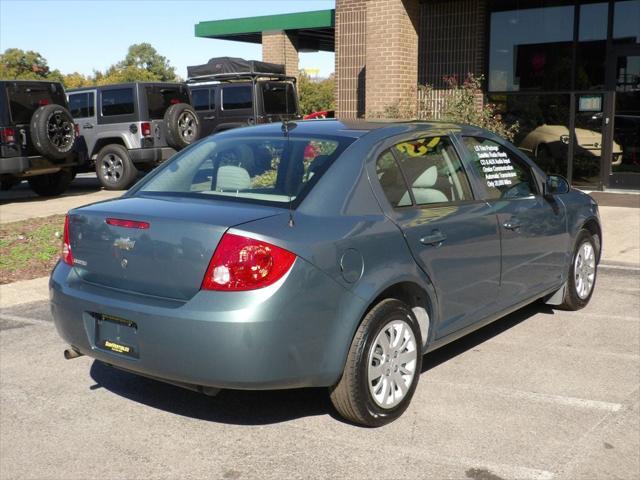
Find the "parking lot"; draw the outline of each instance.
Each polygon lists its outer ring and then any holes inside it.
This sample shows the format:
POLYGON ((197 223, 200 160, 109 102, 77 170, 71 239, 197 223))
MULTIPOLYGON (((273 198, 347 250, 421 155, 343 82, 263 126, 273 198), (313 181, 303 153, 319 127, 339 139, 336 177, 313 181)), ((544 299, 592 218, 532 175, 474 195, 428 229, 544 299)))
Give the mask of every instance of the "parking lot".
POLYGON ((8 478, 247 478, 470 478, 476 480, 638 478, 640 442, 640 271, 636 268, 602 268, 593 300, 585 310, 571 313, 553 310, 541 304, 530 306, 438 351, 427 355, 417 392, 406 414, 388 426, 373 430, 353 426, 338 420, 323 389, 267 392, 224 392, 213 398, 125 373, 83 357, 66 362, 61 354, 65 346, 56 333, 45 301, 4 308, 0 315, 0 478, 8 478))

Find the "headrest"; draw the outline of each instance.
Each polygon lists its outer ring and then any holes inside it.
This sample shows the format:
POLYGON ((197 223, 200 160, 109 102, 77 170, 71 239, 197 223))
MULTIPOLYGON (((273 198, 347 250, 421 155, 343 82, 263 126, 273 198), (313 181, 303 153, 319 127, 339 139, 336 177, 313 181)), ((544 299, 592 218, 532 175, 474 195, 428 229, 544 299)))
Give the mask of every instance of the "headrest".
POLYGON ((424 171, 413 183, 413 188, 430 188, 434 186, 437 181, 438 173, 437 166, 433 165, 424 171))
POLYGON ((235 166, 222 166, 218 168, 216 184, 216 190, 221 191, 234 191, 246 189, 251 186, 250 176, 247 170, 241 167, 235 166))

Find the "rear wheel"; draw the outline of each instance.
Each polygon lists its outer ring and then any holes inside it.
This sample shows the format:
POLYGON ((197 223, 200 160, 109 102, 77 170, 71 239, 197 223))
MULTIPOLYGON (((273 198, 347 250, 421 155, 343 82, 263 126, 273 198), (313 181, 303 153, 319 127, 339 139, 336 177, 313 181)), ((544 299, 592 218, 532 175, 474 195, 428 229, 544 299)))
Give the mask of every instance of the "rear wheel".
POLYGON ((126 149, 120 145, 107 145, 99 151, 96 161, 96 172, 98 180, 105 189, 110 190, 124 190, 131 186, 136 179, 137 171, 130 158, 126 149))
POLYGON ((583 229, 578 234, 567 281, 563 303, 559 305, 559 308, 569 310, 578 310, 585 307, 589 302, 594 290, 597 274, 597 252, 595 243, 593 237, 587 230, 583 229))
POLYGON ((31 189, 38 195, 47 197, 52 196, 57 196, 65 192, 68 188, 73 179, 73 175, 71 171, 67 169, 63 169, 55 173, 34 176, 28 178, 28 182, 31 189))
POLYGON ((335 408, 343 417, 357 424, 374 427, 381 426, 398 418, 408 407, 418 382, 422 359, 420 330, 416 319, 407 305, 397 299, 386 299, 374 307, 366 316, 357 330, 350 348, 342 378, 331 390, 330 397, 335 408))

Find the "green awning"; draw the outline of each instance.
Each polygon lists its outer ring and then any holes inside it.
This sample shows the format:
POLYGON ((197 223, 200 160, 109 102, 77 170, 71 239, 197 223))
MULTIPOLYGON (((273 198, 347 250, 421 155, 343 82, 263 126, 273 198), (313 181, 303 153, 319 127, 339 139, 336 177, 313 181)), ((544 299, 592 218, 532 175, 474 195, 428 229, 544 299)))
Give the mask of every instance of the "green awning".
POLYGON ((210 38, 257 43, 262 43, 262 32, 283 30, 296 33, 298 41, 298 48, 302 50, 306 49, 311 50, 334 51, 335 23, 335 9, 325 10, 241 18, 199 22, 195 27, 195 37, 210 38))

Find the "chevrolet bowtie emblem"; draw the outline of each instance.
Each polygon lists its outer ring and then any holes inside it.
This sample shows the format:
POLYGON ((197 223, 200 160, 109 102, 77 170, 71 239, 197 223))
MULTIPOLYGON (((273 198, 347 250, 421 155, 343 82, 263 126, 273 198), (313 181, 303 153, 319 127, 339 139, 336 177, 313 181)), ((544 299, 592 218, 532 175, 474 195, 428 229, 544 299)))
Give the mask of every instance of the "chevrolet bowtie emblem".
POLYGON ((127 237, 128 238, 119 237, 114 241, 113 246, 120 249, 127 251, 129 251, 133 249, 135 245, 136 242, 127 237))

